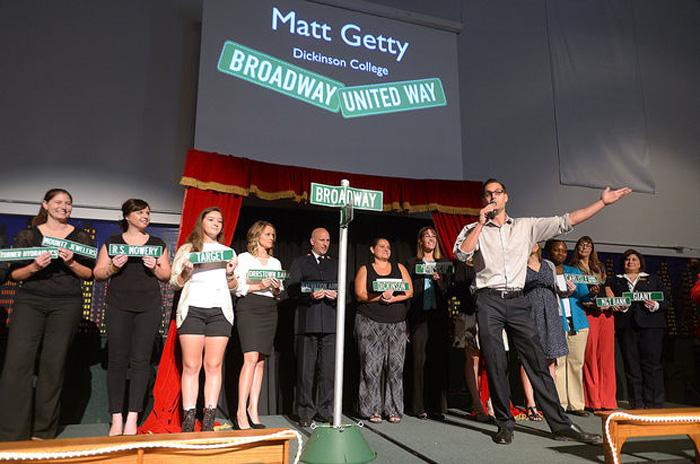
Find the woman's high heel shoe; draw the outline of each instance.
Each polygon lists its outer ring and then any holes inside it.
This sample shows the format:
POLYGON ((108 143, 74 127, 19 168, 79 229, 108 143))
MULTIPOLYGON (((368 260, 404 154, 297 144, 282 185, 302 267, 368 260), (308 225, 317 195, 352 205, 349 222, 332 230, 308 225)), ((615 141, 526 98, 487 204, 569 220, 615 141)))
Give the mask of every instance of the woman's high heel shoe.
POLYGON ((257 423, 253 422, 249 414, 246 412, 250 426, 254 429, 265 429, 266 427, 265 425, 261 423, 257 423))

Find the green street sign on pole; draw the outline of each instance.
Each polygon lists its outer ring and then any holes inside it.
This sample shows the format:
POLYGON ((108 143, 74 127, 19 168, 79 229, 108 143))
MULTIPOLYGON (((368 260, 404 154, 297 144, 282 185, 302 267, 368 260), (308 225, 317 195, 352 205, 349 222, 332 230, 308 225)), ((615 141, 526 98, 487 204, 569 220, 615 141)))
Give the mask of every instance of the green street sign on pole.
POLYGON ((623 292, 622 296, 629 299, 634 302, 650 300, 653 301, 663 301, 664 297, 663 292, 659 291, 652 291, 646 292, 640 291, 642 292, 623 292))
MULTIPOLYGON (((369 462, 376 457, 376 452, 370 449, 362 434, 358 425, 352 424, 341 425, 345 342, 345 318, 347 283, 347 247, 349 223, 352 219, 354 209, 383 211, 383 192, 350 188, 348 179, 342 179, 340 186, 311 183, 311 204, 340 208, 340 227, 338 253, 338 280, 334 283, 337 290, 335 359, 334 376, 333 424, 326 427, 316 427, 306 444, 301 456, 301 462, 308 464, 342 464, 355 463, 359 464, 369 462)), ((316 286, 313 282, 302 282, 302 289, 304 293, 315 290, 316 286)))
POLYGON ((331 207, 343 207, 349 204, 355 209, 375 211, 383 211, 383 192, 374 190, 363 189, 359 189, 351 187, 335 186, 315 183, 311 182, 310 203, 316 205, 331 207))

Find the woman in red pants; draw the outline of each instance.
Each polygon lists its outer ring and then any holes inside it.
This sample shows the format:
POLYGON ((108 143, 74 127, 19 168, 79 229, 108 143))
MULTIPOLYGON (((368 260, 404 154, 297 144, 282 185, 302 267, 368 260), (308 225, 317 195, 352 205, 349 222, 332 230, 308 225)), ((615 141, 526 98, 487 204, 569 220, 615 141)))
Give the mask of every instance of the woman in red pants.
POLYGON ((603 290, 606 277, 605 268, 598 258, 592 239, 587 236, 583 236, 577 242, 570 264, 579 268, 583 274, 595 276, 599 284, 589 285, 588 301, 582 301, 589 324, 589 330, 584 361, 583 374, 585 405, 588 410, 617 409, 614 346, 615 322, 611 308, 598 308, 595 303, 595 298, 605 296, 603 290))

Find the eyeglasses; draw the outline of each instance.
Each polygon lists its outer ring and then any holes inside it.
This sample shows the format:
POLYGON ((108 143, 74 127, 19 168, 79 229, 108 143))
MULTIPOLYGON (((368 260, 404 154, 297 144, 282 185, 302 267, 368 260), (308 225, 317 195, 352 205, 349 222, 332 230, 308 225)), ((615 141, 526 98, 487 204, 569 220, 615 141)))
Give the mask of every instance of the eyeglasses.
POLYGON ((499 196, 505 193, 506 192, 502 189, 498 189, 500 190, 490 191, 485 191, 483 196, 485 197, 483 198, 490 198, 499 196))
POLYGON ((593 245, 590 243, 580 243, 578 246, 578 248, 582 249, 587 248, 592 248, 593 245))

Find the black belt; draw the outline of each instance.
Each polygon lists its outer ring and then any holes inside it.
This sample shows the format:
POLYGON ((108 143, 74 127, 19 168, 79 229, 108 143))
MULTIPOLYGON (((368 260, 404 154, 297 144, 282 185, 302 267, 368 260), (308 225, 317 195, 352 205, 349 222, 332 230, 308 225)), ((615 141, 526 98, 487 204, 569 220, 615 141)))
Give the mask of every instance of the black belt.
POLYGON ((477 293, 482 293, 498 297, 504 299, 510 299, 520 297, 524 295, 523 291, 518 289, 502 290, 495 289, 491 288, 482 288, 477 290, 477 293))

